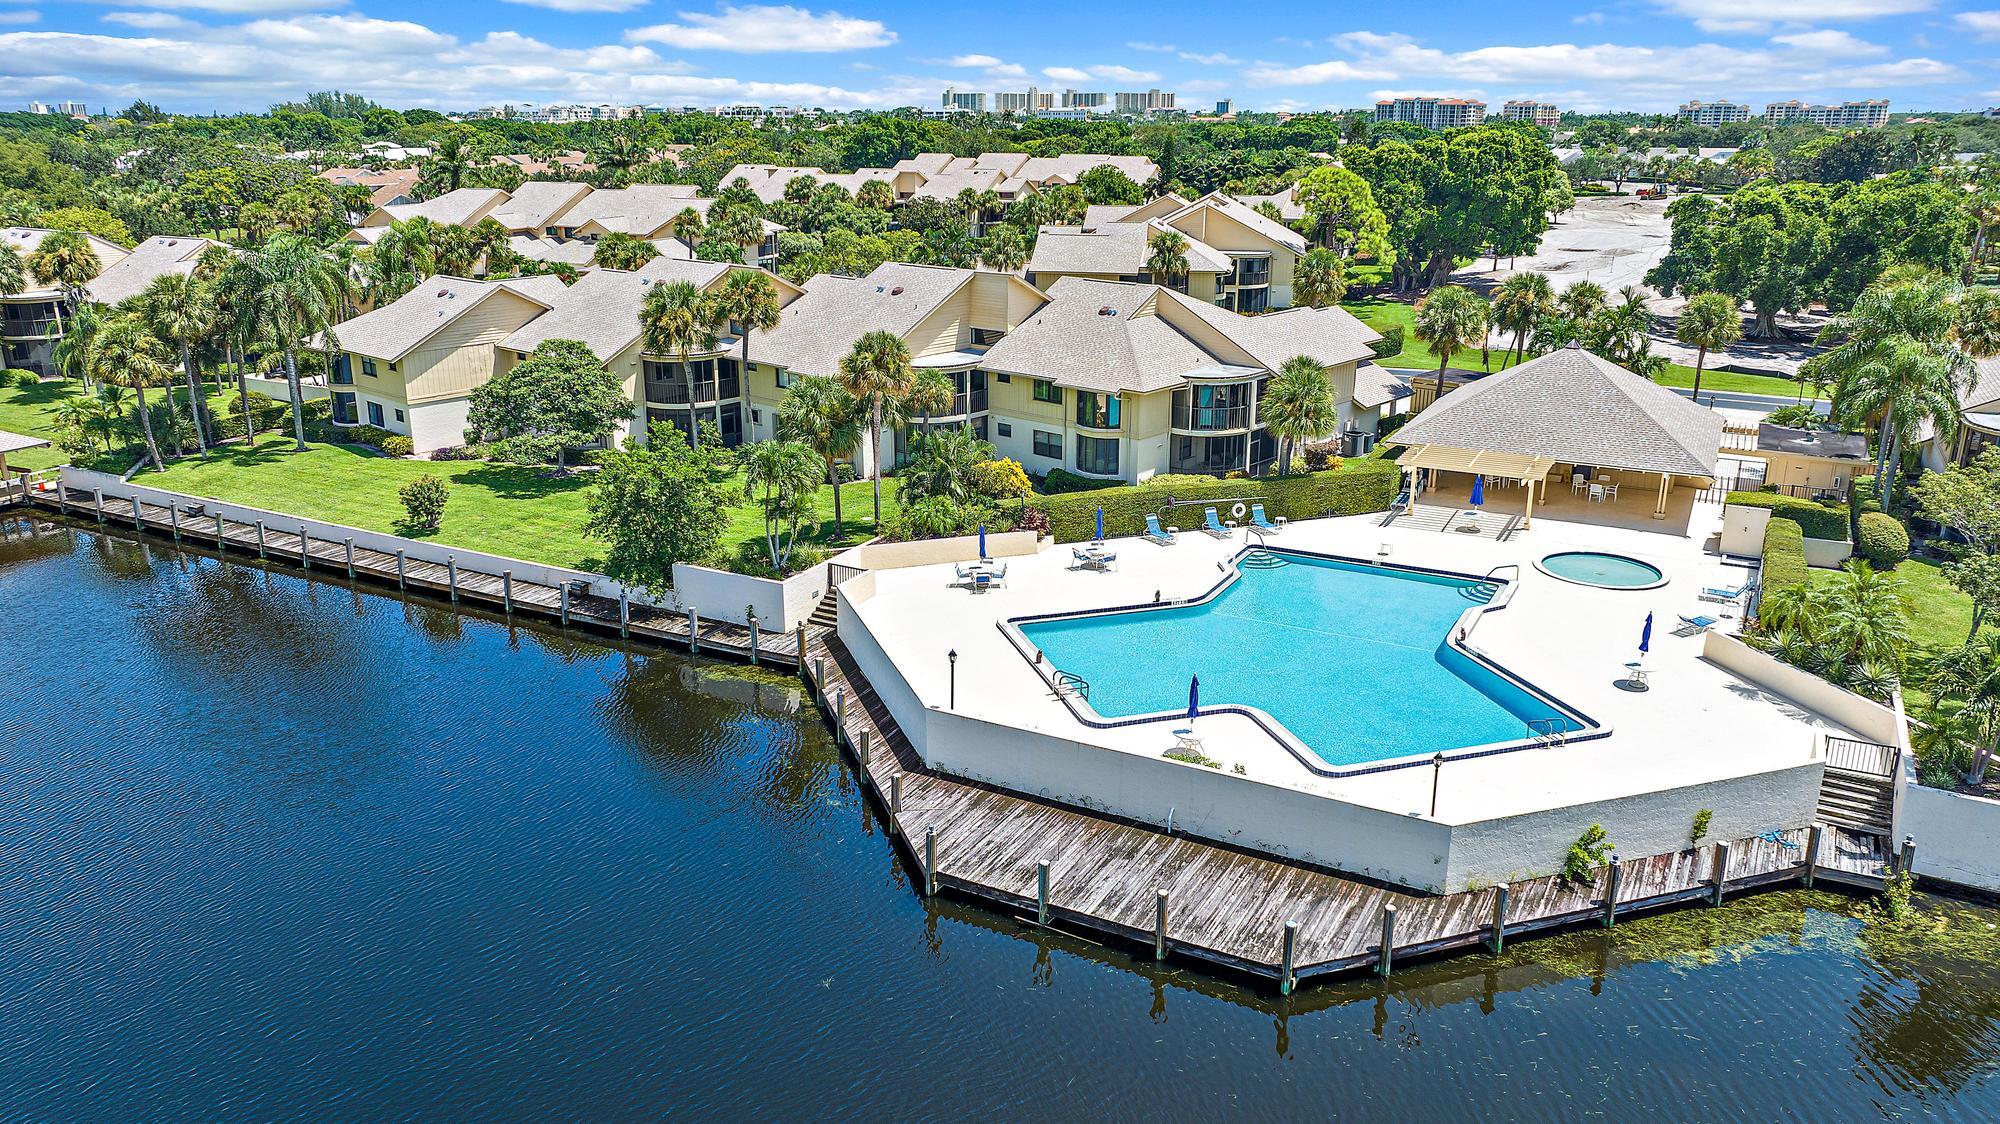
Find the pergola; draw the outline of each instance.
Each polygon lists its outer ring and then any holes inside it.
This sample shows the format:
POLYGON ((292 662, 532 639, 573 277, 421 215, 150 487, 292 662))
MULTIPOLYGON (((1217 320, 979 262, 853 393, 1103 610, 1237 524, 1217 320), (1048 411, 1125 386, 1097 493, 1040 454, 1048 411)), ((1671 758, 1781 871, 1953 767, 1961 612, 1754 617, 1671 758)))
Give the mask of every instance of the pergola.
POLYGON ((35 448, 47 447, 51 444, 48 440, 36 437, 4 431, 0 431, 0 481, 4 481, 9 474, 6 458, 8 454, 35 448))
MULTIPOLYGON (((1469 449, 1437 445, 1417 445, 1409 448, 1396 459, 1405 474, 1412 475, 1420 469, 1461 472, 1519 481, 1528 488, 1523 527, 1531 527, 1537 489, 1558 462, 1555 457, 1491 450, 1469 449)), ((1414 508, 1417 490, 1409 488, 1409 507, 1414 508)))

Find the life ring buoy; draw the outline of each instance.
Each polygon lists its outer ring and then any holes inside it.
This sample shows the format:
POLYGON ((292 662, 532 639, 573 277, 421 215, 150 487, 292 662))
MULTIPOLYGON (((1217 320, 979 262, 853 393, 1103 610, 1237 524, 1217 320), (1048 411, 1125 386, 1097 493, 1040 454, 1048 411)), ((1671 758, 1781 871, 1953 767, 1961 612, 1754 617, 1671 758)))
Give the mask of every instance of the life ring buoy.
POLYGON ((1240 519, 1244 516, 1246 509, 1244 503, 1238 501, 1232 506, 1231 511, 1232 517, 1240 519))

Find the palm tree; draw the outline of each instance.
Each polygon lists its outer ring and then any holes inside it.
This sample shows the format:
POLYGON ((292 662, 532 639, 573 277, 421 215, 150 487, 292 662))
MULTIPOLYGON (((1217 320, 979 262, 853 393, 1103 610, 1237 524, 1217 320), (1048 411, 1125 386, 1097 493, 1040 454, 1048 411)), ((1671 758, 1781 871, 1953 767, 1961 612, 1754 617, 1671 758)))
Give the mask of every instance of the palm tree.
POLYGON ((255 300, 252 272, 245 260, 225 248, 210 246, 197 260, 193 276, 204 285, 214 305, 217 323, 216 332, 223 338, 225 361, 234 365, 239 395, 239 407, 244 417, 246 445, 255 442, 255 418, 249 406, 246 369, 248 361, 244 342, 253 333, 255 300))
POLYGON ((1516 273, 1504 280, 1496 289, 1492 304, 1492 316, 1496 326, 1503 331, 1513 333, 1515 342, 1512 352, 1517 363, 1523 358, 1527 335, 1541 318, 1555 310, 1557 303, 1553 288, 1546 276, 1538 273, 1516 273))
POLYGON ((164 385, 170 382, 173 374, 165 345, 148 331, 139 315, 127 312, 108 316, 99 330, 91 355, 98 381, 131 387, 137 394, 137 408, 149 457, 155 471, 163 470, 164 464, 156 438, 145 390, 148 385, 164 385))
POLYGON ((1331 433, 1338 424, 1338 410, 1333 382, 1322 365, 1310 356, 1295 356, 1284 361, 1270 382, 1259 405, 1259 413, 1268 430, 1280 445, 1280 474, 1289 473, 1293 451, 1304 442, 1331 433))
POLYGON ((1349 287, 1345 277, 1345 260, 1336 251, 1319 246, 1303 255, 1294 267, 1294 297, 1297 303, 1305 307, 1320 308, 1340 301, 1349 287))
POLYGON ((1963 289, 1957 301, 1953 338, 1966 353, 1975 358, 1988 358, 2000 354, 2000 290, 1984 286, 1963 289))
POLYGON ((103 321, 96 306, 84 305, 71 316, 65 325, 63 334, 52 349, 52 359, 58 374, 65 378, 80 380, 88 389, 94 368, 89 359, 96 335, 103 321))
POLYGON ((1557 305, 1562 315, 1580 324, 1590 319, 1607 306, 1608 296, 1604 288, 1594 282, 1583 280, 1568 285, 1557 299, 1557 305))
POLYGON ((804 443, 782 440, 757 442, 750 447, 743 458, 745 499, 758 501, 763 512, 768 556, 773 569, 782 575, 796 539, 799 522, 812 509, 821 467, 813 449, 804 443))
POLYGON ((251 323, 282 353, 292 411, 296 451, 305 452, 304 401, 298 366, 298 351, 316 339, 329 354, 339 347, 333 330, 345 307, 350 280, 337 261, 304 236, 283 232, 246 257, 246 288, 253 303, 248 312, 251 323))
POLYGON ((872 523, 879 528, 881 521, 882 434, 885 404, 890 400, 907 398, 913 377, 910 352, 904 341, 894 333, 886 330, 873 330, 860 337, 839 364, 841 382, 847 391, 866 406, 868 411, 874 510, 872 523))
MULTIPOLYGON (((693 354, 714 352, 719 346, 718 318, 713 300, 692 282, 684 280, 655 285, 646 291, 639 314, 644 351, 678 358, 685 376, 693 354)), ((699 438, 691 400, 689 410, 690 429, 699 438)), ((717 384, 718 430, 719 424, 719 373, 714 377, 717 384)))
POLYGON ((73 313, 82 302, 86 285, 102 271, 104 265, 84 234, 75 231, 63 230, 47 234, 25 260, 26 268, 39 280, 60 289, 66 313, 73 313))
POLYGON ((1959 648, 1940 653, 1931 660, 1926 676, 1926 685, 1935 699, 1948 694, 1961 702, 1960 714, 1976 718, 1979 724, 1977 746, 1965 775, 1967 780, 1976 782, 1983 777, 1994 754, 1996 735, 2000 735, 2000 635, 1990 633, 1969 640, 1959 648))
POLYGON ((189 396, 189 410, 200 454, 205 460, 208 446, 207 427, 199 370, 194 350, 204 343, 216 329, 215 303, 205 285, 187 275, 169 272, 158 276, 136 299, 137 308, 152 334, 162 342, 177 350, 186 377, 189 396))
POLYGON ((932 415, 951 409, 957 398, 956 384, 951 376, 937 370, 925 370, 915 374, 905 401, 907 412, 922 417, 922 433, 927 440, 930 436, 932 415))
POLYGON ((1002 223, 991 227, 980 248, 980 258, 986 268, 1009 273, 1019 272, 1028 262, 1031 255, 1026 239, 1018 228, 1010 224, 1002 223))
POLYGON ((1707 354, 1711 349, 1722 351, 1742 337, 1742 326, 1738 304, 1734 297, 1719 292, 1700 293, 1688 300, 1676 324, 1676 339, 1680 342, 1698 348, 1697 365, 1692 394, 1697 401, 1707 354))
MULTIPOLYGON (((777 287, 769 275, 761 270, 744 268, 731 271, 714 295, 715 315, 741 329, 743 379, 747 380, 750 361, 750 340, 755 333, 775 329, 780 322, 781 308, 777 287)), ((717 405, 717 424, 720 428, 720 401, 717 405)))
POLYGON ((598 267, 619 270, 635 270, 659 256, 659 249, 649 241, 621 232, 614 232, 604 236, 595 246, 591 262, 598 267))
POLYGON ((843 523, 842 504, 836 462, 851 453, 859 439, 861 430, 860 413, 857 402, 837 380, 823 376, 807 376, 795 380, 784 396, 777 411, 775 428, 779 439, 800 442, 811 447, 824 461, 827 482, 833 489, 835 527, 839 528, 843 523))
POLYGON ((433 139, 432 152, 424 177, 434 188, 441 187, 446 192, 457 190, 461 185, 469 166, 469 154, 465 148, 469 130, 462 127, 452 127, 441 132, 433 139))
POLYGON ((436 229, 429 219, 418 216, 409 219, 394 221, 378 241, 368 250, 363 262, 363 286, 371 303, 378 307, 390 303, 409 292, 425 279, 437 273, 436 229))
POLYGON ((880 211, 887 211, 893 207, 896 201, 894 188, 888 182, 881 180, 868 180, 860 185, 855 194, 855 202, 860 206, 880 211))
POLYGON ((1488 331, 1488 306, 1475 294, 1462 286, 1448 285, 1437 288, 1417 303, 1414 310, 1413 333, 1415 340, 1429 344, 1439 359, 1434 400, 1444 394, 1444 373, 1454 353, 1480 346, 1488 331))
POLYGON ((1180 290, 1185 284, 1190 269, 1187 254, 1189 246, 1186 236, 1175 230, 1167 229, 1153 235, 1144 268, 1154 283, 1180 290))
POLYGON ((10 245, 0 245, 0 296, 11 296, 19 294, 25 290, 27 278, 26 270, 22 259, 18 252, 10 245))

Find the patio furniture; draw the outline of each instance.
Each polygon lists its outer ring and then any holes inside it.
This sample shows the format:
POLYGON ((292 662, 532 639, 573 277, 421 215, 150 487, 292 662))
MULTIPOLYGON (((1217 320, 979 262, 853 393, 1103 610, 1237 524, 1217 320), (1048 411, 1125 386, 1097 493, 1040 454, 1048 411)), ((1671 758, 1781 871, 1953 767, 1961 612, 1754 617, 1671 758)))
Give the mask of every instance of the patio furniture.
POLYGON ((1171 732, 1176 741, 1176 750, 1200 753, 1202 749, 1202 742, 1191 726, 1173 729, 1171 732))
POLYGON ((996 567, 977 568, 971 574, 969 588, 975 593, 984 593, 992 588, 1006 585, 1006 566, 1003 564, 996 567))
POLYGON ((1627 672, 1626 681, 1637 689, 1646 689, 1648 685, 1648 677, 1651 671, 1638 660, 1625 662, 1624 666, 1627 672))
POLYGON ((1606 493, 1604 485, 1597 483, 1592 483, 1588 485, 1588 497, 1590 502, 1597 503, 1602 503, 1605 499, 1606 493))
POLYGON ((1250 525, 1262 531, 1269 533, 1276 533, 1282 530, 1287 521, 1285 517, 1279 517, 1275 523, 1267 518, 1263 503, 1252 504, 1250 516, 1250 525))
POLYGON ((1174 531, 1163 529, 1156 514, 1148 514, 1145 518, 1145 530, 1142 537, 1163 545, 1171 545, 1177 540, 1174 531))
POLYGON ((1221 525, 1216 508, 1212 507, 1205 508, 1203 523, 1201 530, 1213 537, 1225 539, 1230 537, 1230 532, 1221 525))
POLYGON ((1741 598, 1747 590, 1752 589, 1755 583, 1747 583, 1733 587, 1706 587, 1701 590, 1699 597, 1702 601, 1732 604, 1741 598))
POLYGON ((1619 485, 1614 481, 1609 481, 1603 485, 1606 498, 1610 500, 1616 500, 1618 496, 1619 485))
POLYGON ((1572 496, 1586 492, 1589 486, 1586 480, 1579 474, 1573 474, 1571 480, 1572 496))
POLYGON ((1683 624, 1685 628, 1675 629, 1676 635, 1690 636, 1702 634, 1721 622, 1719 618, 1703 615, 1694 615, 1678 614, 1678 618, 1683 624))
POLYGON ((1072 548, 1072 569, 1087 569, 1102 572, 1108 571, 1116 561, 1117 554, 1097 546, 1072 548))

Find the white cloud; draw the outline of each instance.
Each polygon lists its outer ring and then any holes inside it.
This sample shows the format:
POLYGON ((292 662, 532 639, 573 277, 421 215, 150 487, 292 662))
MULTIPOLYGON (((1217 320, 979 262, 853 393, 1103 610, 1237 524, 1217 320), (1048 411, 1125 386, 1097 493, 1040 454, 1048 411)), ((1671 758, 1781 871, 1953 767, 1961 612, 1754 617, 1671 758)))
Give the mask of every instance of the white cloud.
POLYGON ((122 0, 135 7, 176 10, 195 10, 227 15, 252 16, 278 15, 347 6, 348 0, 122 0))
POLYGON ((1976 34, 1978 38, 1985 40, 2000 38, 2000 11, 1989 10, 1957 13, 1954 21, 1961 27, 1976 34))
POLYGON ((1125 44, 1130 49, 1149 52, 1171 54, 1184 61, 1206 66, 1234 66, 1242 64, 1242 60, 1221 52, 1205 54, 1183 50, 1171 44, 1159 44, 1135 41, 1125 44))
POLYGON ((896 41, 898 36, 879 21, 853 18, 831 11, 820 13, 785 5, 723 6, 714 14, 679 12, 682 23, 659 24, 626 32, 629 41, 658 42, 685 49, 702 49, 749 53, 792 52, 832 52, 885 46, 896 41))
POLYGON ((1606 14, 1600 11, 1590 11, 1572 17, 1571 24, 1582 25, 1602 25, 1606 20, 1606 14))
POLYGON ((1779 25, 1812 25, 1837 22, 1853 22, 1926 11, 1935 6, 1935 0, 1655 0, 1655 4, 1668 13, 1693 19, 1700 29, 1714 33, 1761 33, 1779 25))
POLYGON ((1373 69, 1345 60, 1328 60, 1323 62, 1292 66, 1268 62, 1256 62, 1246 73, 1252 86, 1283 86, 1318 85, 1336 82, 1365 81, 1388 81, 1398 77, 1394 71, 1380 69, 1373 69))
POLYGON ((505 0, 505 2, 574 13, 593 12, 614 13, 631 11, 646 4, 650 0, 505 0))
POLYGON ((1027 70, 1021 65, 1004 63, 988 68, 985 72, 986 76, 993 79, 1015 81, 1026 81, 1029 76, 1027 70))
POLYGON ((990 67, 1002 65, 1002 60, 994 56, 985 54, 965 54, 952 57, 946 61, 944 65, 963 68, 982 67, 990 67))
POLYGON ((34 10, 23 10, 19 11, 0 11, 0 25, 28 25, 36 23, 41 19, 41 12, 34 10))
POLYGON ((103 15, 102 20, 107 23, 148 30, 180 30, 193 29, 201 26, 194 22, 168 12, 149 12, 116 11, 103 15))
POLYGON ((1774 36, 1772 42, 1800 50, 1811 51, 1838 57, 1876 56, 1888 53, 1888 48, 1862 40, 1845 31, 1826 29, 1774 36))
POLYGON ((1086 82, 1090 80, 1091 75, 1084 70, 1068 67, 1048 67, 1043 69, 1042 73, 1047 77, 1066 82, 1086 82))
POLYGON ((1119 65, 1094 65, 1087 68, 1065 67, 1044 67, 1041 73, 1045 76, 1059 81, 1079 83, 1097 79, 1125 83, 1148 83, 1161 81, 1161 76, 1155 72, 1137 70, 1119 65))

